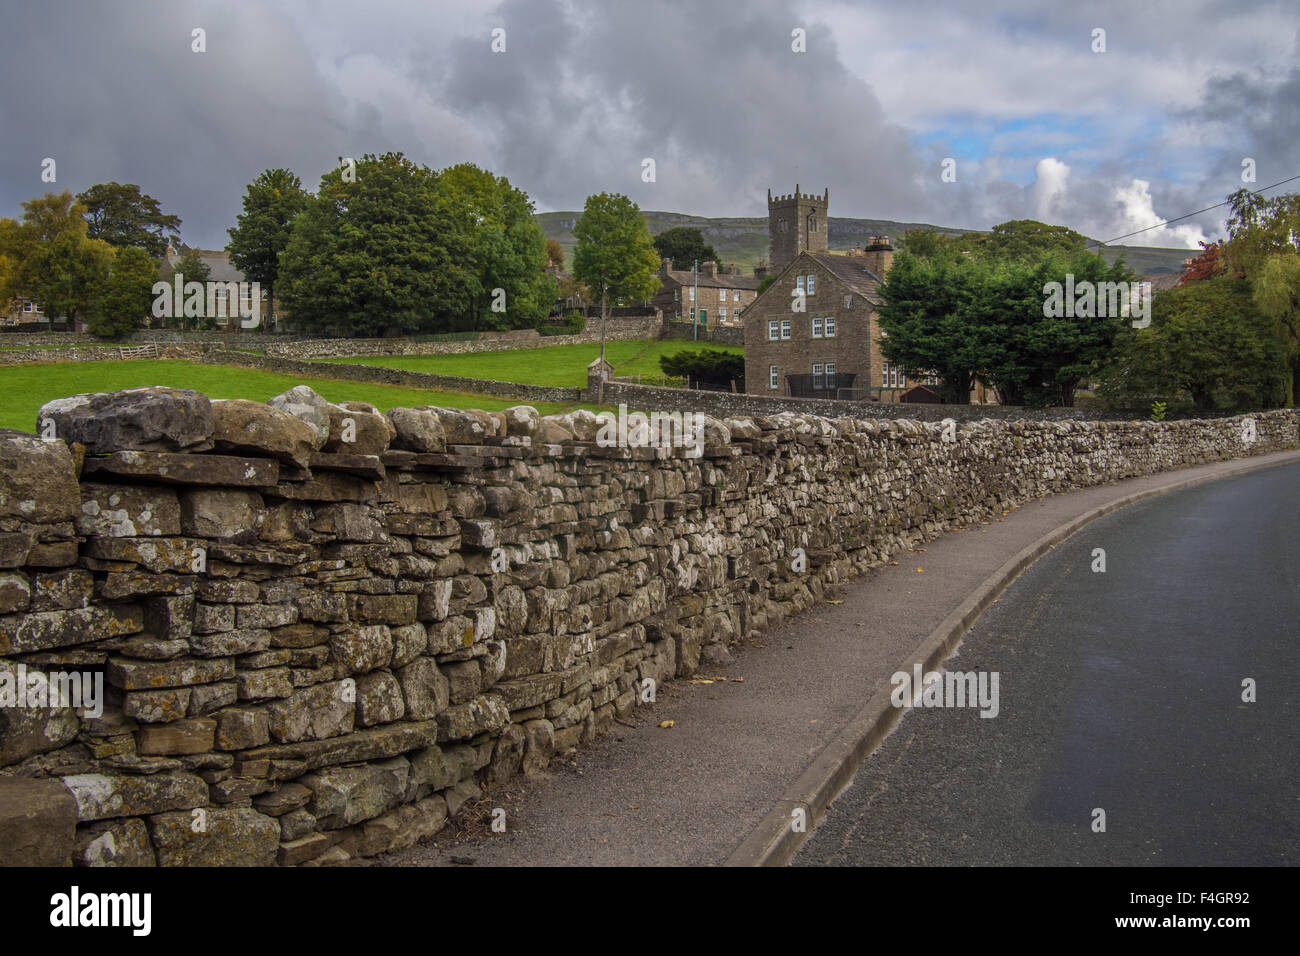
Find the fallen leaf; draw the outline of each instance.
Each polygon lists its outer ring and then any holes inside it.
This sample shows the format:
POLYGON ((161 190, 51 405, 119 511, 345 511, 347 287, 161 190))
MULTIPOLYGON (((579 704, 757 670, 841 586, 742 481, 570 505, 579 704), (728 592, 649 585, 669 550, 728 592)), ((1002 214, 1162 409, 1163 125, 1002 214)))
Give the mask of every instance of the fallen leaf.
POLYGON ((743 677, 736 677, 738 678, 734 678, 730 679, 734 682, 738 682, 741 683, 745 682, 743 677))
POLYGON ((840 605, 845 602, 842 600, 828 600, 827 603, 833 605, 840 605))
POLYGON ((709 679, 692 679, 687 682, 694 685, 711 685, 716 681, 709 679))
POLYGON ((895 561, 891 561, 888 563, 892 566, 898 566, 899 562, 895 561))
POLYGON ((855 626, 859 627, 863 627, 865 626, 865 622, 860 621, 856 622, 855 621, 855 626))
POLYGON ((924 573, 924 569, 920 567, 919 567, 915 569, 917 573, 924 573))
POLYGON ((675 726, 675 720, 665 720, 660 722, 658 726, 663 729, 671 728, 675 726))

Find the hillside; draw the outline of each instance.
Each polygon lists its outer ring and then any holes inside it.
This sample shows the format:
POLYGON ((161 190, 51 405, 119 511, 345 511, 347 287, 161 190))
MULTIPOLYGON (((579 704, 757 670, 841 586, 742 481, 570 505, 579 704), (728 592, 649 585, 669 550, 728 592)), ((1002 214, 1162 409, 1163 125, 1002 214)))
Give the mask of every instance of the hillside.
MULTIPOLYGON (((652 235, 677 226, 700 228, 707 242, 713 245, 724 262, 739 264, 748 273, 757 261, 766 259, 768 254, 768 223, 766 217, 710 218, 671 212, 645 211, 652 235)), ((909 229, 934 229, 951 235, 970 231, 921 223, 905 223, 889 220, 858 218, 831 217, 829 221, 829 248, 835 251, 845 251, 865 242, 870 236, 887 235, 896 240, 904 236, 909 229)), ((1183 260, 1195 252, 1184 249, 1115 245, 1102 248, 1103 253, 1110 262, 1122 254, 1127 264, 1140 274, 1156 274, 1182 271, 1183 260)), ((547 237, 558 239, 566 251, 566 263, 571 264, 572 249, 575 243, 571 228, 582 213, 578 211, 540 213, 536 217, 547 237)))

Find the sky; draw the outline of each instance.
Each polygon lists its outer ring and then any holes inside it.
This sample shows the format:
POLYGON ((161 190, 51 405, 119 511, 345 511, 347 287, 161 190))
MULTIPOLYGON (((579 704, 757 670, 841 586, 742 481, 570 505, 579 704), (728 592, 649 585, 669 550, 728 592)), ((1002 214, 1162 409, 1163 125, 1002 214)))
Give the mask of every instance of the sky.
MULTIPOLYGON (((100 181, 134 182, 182 220, 181 237, 193 246, 222 248, 248 183, 266 168, 288 167, 312 190, 339 158, 395 150, 435 169, 470 161, 505 176, 543 210, 580 209, 590 193, 623 192, 645 209, 709 216, 765 216, 767 192, 830 191, 830 215, 891 219, 979 229, 1016 218, 1039 218, 1106 241, 1222 201, 1243 184, 1254 190, 1300 174, 1300 2, 1289 0, 1078 0, 1068 3, 1021 0, 807 0, 504 0, 262 0, 256 4, 192 0, 0 0, 0 216, 21 216, 21 202, 49 191, 80 191, 100 181)), ((1220 208, 1128 238, 1126 243, 1190 248, 1223 235, 1225 211, 1220 208)), ((1300 179, 1268 194, 1300 189, 1300 179)))

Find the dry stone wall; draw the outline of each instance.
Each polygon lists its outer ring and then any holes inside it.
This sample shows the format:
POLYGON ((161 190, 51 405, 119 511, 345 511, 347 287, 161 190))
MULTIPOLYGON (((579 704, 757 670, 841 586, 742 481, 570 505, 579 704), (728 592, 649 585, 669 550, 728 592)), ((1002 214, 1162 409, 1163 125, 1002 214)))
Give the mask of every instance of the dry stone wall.
MULTIPOLYGON (((504 334, 481 333, 479 339, 452 341, 419 341, 409 338, 347 339, 319 339, 284 342, 267 345, 267 356, 294 359, 313 359, 358 356, 424 355, 466 354, 516 349, 527 349, 599 342, 601 337, 599 318, 588 319, 584 332, 570 335, 542 336, 534 331, 530 336, 526 331, 504 334)), ((663 316, 657 312, 647 315, 609 318, 606 330, 606 340, 627 340, 660 337, 664 329, 663 316)))
POLYGON ((302 386, 266 403, 210 400, 192 391, 156 388, 59 400, 40 410, 38 435, 0 431, 0 696, 21 672, 32 688, 70 672, 103 680, 104 706, 0 707, 0 860, 94 865, 325 865, 386 851, 434 834, 493 784, 544 769, 553 754, 581 744, 637 705, 649 685, 725 663, 738 636, 775 625, 820 599, 826 586, 886 561, 897 550, 1044 494, 1205 462, 1298 447, 1294 413, 1257 414, 1250 435, 1243 420, 1156 422, 979 422, 950 429, 911 421, 831 420, 787 414, 756 420, 705 420, 702 454, 688 458, 685 448, 601 447, 591 412, 544 418, 527 406, 496 413, 420 408, 380 412, 360 402, 334 406, 302 386))

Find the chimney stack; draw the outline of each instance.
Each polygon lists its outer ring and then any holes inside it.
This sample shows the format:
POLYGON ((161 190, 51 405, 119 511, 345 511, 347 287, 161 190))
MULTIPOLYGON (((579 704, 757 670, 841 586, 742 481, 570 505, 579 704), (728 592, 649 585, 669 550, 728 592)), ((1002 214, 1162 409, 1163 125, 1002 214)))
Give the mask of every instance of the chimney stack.
POLYGON ((881 279, 885 278, 886 274, 892 266, 893 250, 888 236, 873 236, 863 251, 867 268, 881 279))

